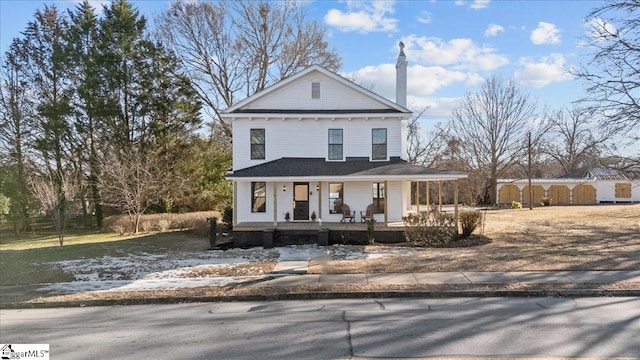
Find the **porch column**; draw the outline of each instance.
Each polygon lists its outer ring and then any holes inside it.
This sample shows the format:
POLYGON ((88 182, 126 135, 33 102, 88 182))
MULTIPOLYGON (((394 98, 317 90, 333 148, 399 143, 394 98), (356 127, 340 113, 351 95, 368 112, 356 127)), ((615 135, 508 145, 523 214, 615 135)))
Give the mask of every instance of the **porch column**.
POLYGON ((318 199, 318 212, 317 217, 318 219, 322 219, 322 183, 320 180, 317 185, 318 187, 317 193, 318 199))
POLYGON ((438 196, 439 212, 442 212, 442 183, 441 179, 438 183, 438 189, 439 193, 438 196))
POLYGON ((419 188, 420 182, 418 181, 416 181, 416 189, 415 193, 416 199, 416 213, 418 213, 420 212, 420 208, 419 193, 420 195, 419 188))
POLYGON ((458 185, 458 179, 454 180, 454 214, 456 225, 456 234, 458 234, 459 224, 459 219, 458 198, 458 194, 459 190, 458 185))
POLYGON ((385 198, 384 207, 384 219, 385 227, 388 223, 388 183, 385 179, 384 184, 384 194, 385 198))
POLYGON ((428 214, 430 211, 430 186, 429 181, 427 181, 425 182, 426 190, 426 208, 428 214))
POLYGON ((276 226, 277 226, 277 213, 278 215, 277 208, 278 210, 277 203, 277 199, 278 195, 277 188, 277 183, 275 182, 273 182, 273 225, 276 226))
POLYGON ((238 207, 237 204, 238 203, 237 196, 238 196, 237 189, 237 181, 233 180, 233 201, 232 222, 234 227, 237 226, 238 207))

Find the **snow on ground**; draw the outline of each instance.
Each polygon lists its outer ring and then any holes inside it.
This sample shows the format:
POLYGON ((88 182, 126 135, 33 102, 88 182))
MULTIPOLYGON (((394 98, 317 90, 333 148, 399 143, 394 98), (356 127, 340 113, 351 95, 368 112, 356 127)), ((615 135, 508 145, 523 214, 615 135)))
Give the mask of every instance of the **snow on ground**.
POLYGON ((93 258, 52 262, 44 265, 55 267, 74 276, 75 281, 64 283, 46 284, 39 290, 58 293, 70 293, 88 291, 164 290, 189 287, 216 286, 225 286, 230 284, 253 280, 264 275, 260 267, 250 267, 251 262, 273 262, 289 260, 309 260, 320 255, 327 255, 334 259, 350 260, 381 257, 390 254, 409 253, 417 250, 410 248, 374 247, 368 249, 363 246, 337 245, 324 247, 312 245, 299 245, 268 249, 260 247, 246 249, 234 249, 197 252, 174 252, 163 254, 154 254, 141 252, 128 254, 123 256, 106 256, 93 258), (248 276, 236 277, 223 277, 209 274, 203 277, 193 277, 194 273, 207 274, 209 268, 230 266, 241 265, 248 276))

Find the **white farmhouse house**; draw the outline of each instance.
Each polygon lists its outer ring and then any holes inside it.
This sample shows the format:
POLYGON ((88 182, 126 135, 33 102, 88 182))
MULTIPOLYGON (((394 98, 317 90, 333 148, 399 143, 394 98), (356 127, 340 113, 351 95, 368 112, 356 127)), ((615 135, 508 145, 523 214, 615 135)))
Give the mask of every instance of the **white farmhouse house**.
POLYGON ((286 224, 315 222, 331 231, 330 225, 345 222, 357 223, 368 216, 373 216, 378 224, 398 223, 411 210, 411 181, 454 181, 467 177, 466 174, 446 171, 409 164, 406 160, 407 123, 412 114, 406 107, 407 62, 401 43, 397 66, 395 103, 317 65, 305 69, 226 109, 220 116, 232 124, 233 138, 233 167, 227 178, 233 182, 233 214, 234 230, 261 231, 267 228, 277 231, 286 224))

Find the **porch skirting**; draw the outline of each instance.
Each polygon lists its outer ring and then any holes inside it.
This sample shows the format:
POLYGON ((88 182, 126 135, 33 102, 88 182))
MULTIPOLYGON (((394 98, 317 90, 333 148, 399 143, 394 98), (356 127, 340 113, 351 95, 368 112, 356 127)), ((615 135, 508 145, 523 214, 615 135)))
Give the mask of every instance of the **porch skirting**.
MULTIPOLYGON (((273 227, 262 229, 246 229, 234 230, 233 235, 233 242, 234 246, 243 248, 257 246, 261 246, 265 248, 270 248, 276 246, 315 244, 323 246, 338 244, 364 245, 368 244, 368 238, 366 229, 361 229, 354 226, 351 228, 347 227, 337 228, 322 227, 316 228, 283 228, 273 227)), ((394 228, 386 228, 376 229, 374 238, 376 243, 397 243, 405 241, 403 227, 398 227, 394 228)))

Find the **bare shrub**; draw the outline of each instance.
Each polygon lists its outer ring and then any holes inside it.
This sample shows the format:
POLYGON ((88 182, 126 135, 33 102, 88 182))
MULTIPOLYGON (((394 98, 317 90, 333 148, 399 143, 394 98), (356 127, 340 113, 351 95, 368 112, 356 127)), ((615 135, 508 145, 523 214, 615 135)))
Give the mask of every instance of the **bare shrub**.
POLYGON ((140 227, 142 231, 143 232, 149 232, 153 231, 151 222, 147 221, 143 221, 140 223, 140 227))
POLYGON ((158 230, 161 232, 165 232, 170 229, 171 221, 167 219, 161 219, 157 221, 158 226, 158 230))
MULTIPOLYGON (((177 214, 171 213, 149 214, 145 214, 141 216, 141 226, 143 231, 157 231, 180 230, 192 230, 205 237, 208 233, 209 226, 206 220, 209 217, 216 217, 221 218, 220 213, 216 211, 203 211, 201 212, 194 212, 177 214), (148 223, 148 229, 144 229, 144 223, 148 223)), ((123 232, 133 232, 132 224, 129 217, 125 214, 106 217, 104 223, 105 228, 116 233, 120 233, 120 228, 123 232)))
POLYGON ((463 211, 459 213, 460 224, 461 222, 462 231, 461 238, 468 238, 473 232, 482 222, 482 213, 477 211, 463 211))
POLYGON ((119 235, 123 235, 125 232, 125 227, 122 225, 118 224, 113 226, 113 231, 119 234, 119 235))
POLYGON ((442 247, 447 247, 456 237, 456 222, 454 217, 450 214, 439 212, 432 212, 425 214, 410 214, 403 218, 405 225, 405 237, 407 241, 417 246, 442 247))

